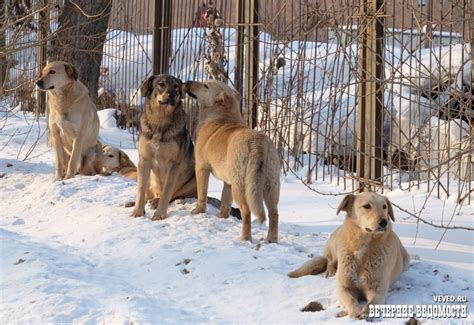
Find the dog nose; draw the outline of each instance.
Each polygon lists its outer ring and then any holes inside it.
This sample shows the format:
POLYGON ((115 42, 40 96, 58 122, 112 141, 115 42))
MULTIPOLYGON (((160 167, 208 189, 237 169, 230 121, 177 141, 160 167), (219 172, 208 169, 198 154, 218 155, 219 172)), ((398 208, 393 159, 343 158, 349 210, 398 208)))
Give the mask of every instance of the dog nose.
POLYGON ((43 88, 43 80, 38 80, 36 83, 36 84, 39 88, 43 88))
POLYGON ((385 228, 386 227, 388 223, 387 219, 381 219, 379 223, 379 225, 381 228, 385 228))

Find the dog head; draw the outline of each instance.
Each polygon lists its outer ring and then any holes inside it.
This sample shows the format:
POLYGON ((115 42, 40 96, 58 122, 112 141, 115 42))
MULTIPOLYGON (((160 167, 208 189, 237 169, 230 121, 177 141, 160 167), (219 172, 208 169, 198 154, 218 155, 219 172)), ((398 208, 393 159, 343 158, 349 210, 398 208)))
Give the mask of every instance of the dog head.
POLYGON ((227 108, 232 107, 232 108, 239 107, 240 100, 240 96, 238 92, 221 81, 214 80, 202 81, 204 82, 192 81, 187 81, 185 84, 186 91, 189 96, 196 99, 200 105, 200 108, 205 109, 211 107, 223 107, 227 108))
POLYGON ((135 167, 134 163, 131 160, 126 153, 120 150, 109 145, 103 145, 102 148, 103 155, 102 158, 102 172, 110 174, 114 172, 117 172, 126 167, 135 167))
POLYGON ((48 63, 42 71, 40 79, 36 83, 39 89, 46 90, 60 89, 65 86, 78 79, 78 73, 76 68, 71 64, 66 62, 58 61, 48 63))
POLYGON ((163 75, 153 75, 148 78, 143 84, 140 89, 142 96, 146 98, 150 103, 158 105, 164 105, 175 106, 183 99, 185 95, 182 81, 174 76, 162 74, 163 75))
POLYGON ((389 200, 384 196, 371 192, 364 192, 356 195, 350 194, 346 195, 337 210, 337 215, 341 211, 345 211, 350 221, 354 223, 363 231, 374 234, 386 232, 391 226, 391 221, 395 221, 393 209, 389 200))

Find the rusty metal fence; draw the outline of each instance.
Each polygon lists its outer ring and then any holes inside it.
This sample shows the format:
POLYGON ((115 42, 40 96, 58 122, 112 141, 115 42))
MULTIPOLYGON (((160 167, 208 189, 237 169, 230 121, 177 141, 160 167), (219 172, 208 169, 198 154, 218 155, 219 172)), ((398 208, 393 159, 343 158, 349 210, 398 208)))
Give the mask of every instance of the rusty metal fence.
MULTIPOLYGON (((294 174, 308 185, 317 180, 333 182, 347 192, 365 187, 408 190, 421 188, 440 197, 453 197, 460 203, 471 203, 474 179, 473 126, 474 121, 472 55, 474 37, 473 8, 469 0, 372 0, 368 1, 330 0, 218 0, 114 0, 101 68, 98 108, 116 108, 121 125, 134 130, 143 102, 138 89, 149 73, 167 72, 183 79, 204 80, 212 77, 225 80, 242 94, 242 111, 249 125, 267 133, 278 146, 285 172, 294 174)), ((24 18, 8 10, 3 10, 0 40, 2 47, 2 93, 7 96, 10 105, 21 105, 24 110, 41 112, 33 84, 40 68, 38 56, 41 35, 34 30, 42 18, 49 20, 49 33, 54 33, 55 20, 61 7, 61 1, 31 0, 23 13, 24 18)), ((188 101, 189 128, 194 132, 197 110, 193 102, 188 101)))

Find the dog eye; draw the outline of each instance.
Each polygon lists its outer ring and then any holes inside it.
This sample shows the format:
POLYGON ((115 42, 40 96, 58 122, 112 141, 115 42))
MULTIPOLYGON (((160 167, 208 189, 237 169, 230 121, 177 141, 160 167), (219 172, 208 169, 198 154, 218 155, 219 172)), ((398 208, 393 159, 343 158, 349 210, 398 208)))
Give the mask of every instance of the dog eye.
POLYGON ((370 207, 370 204, 367 204, 363 205, 363 208, 368 209, 370 209, 371 205, 370 207))
POLYGON ((53 70, 50 70, 49 73, 50 74, 54 74, 57 73, 53 70))
POLYGON ((383 209, 386 209, 387 207, 387 205, 383 205, 383 209))
POLYGON ((166 86, 165 85, 162 81, 161 83, 158 83, 158 86, 162 88, 166 86))
POLYGON ((115 155, 112 154, 108 155, 108 157, 113 158, 114 156, 115 155))
POLYGON ((204 87, 207 89, 208 89, 208 87, 205 83, 204 87))

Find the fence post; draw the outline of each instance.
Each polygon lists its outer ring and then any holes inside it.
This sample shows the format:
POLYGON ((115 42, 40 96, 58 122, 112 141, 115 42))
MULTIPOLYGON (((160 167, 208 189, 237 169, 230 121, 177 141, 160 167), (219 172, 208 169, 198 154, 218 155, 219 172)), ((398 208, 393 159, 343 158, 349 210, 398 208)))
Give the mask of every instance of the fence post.
MULTIPOLYGON (((4 0, 0 5, 0 48, 5 49, 6 49, 6 37, 5 32, 6 28, 5 24, 6 14, 6 8, 7 4, 4 0)), ((6 56, 3 56, 1 60, 0 61, 0 95, 4 96, 3 95, 5 91, 6 86, 5 84, 6 80, 7 68, 6 56)))
MULTIPOLYGON (((48 0, 40 0, 38 4, 41 9, 38 13, 38 23, 37 36, 38 40, 37 55, 37 59, 39 72, 38 74, 39 76, 42 70, 46 65, 47 55, 47 42, 49 18, 49 12, 50 8, 46 8, 48 0)), ((46 92, 42 91, 36 90, 36 94, 37 102, 35 115, 37 116, 44 115, 46 111, 46 92)))
MULTIPOLYGON (((243 96, 243 91, 244 51, 244 24, 245 18, 244 16, 245 0, 236 0, 237 25, 237 31, 236 58, 235 73, 235 77, 234 81, 236 90, 243 96)), ((240 108, 242 113, 243 111, 242 102, 241 100, 240 108)))
POLYGON ((358 107, 357 124, 358 130, 357 145, 357 158, 356 169, 359 191, 369 190, 374 191, 376 187, 382 185, 383 147, 383 127, 384 119, 383 108, 384 104, 383 97, 383 87, 382 83, 384 70, 384 31, 382 7, 382 0, 360 0, 361 15, 358 30, 363 31, 362 40, 362 44, 360 44, 360 77, 358 93, 358 107))
POLYGON ((152 70, 154 75, 168 73, 169 69, 169 62, 171 47, 171 14, 172 16, 171 0, 154 0, 154 14, 153 37, 153 41, 152 70))
POLYGON ((247 77, 245 81, 245 94, 247 101, 247 122, 250 127, 255 128, 257 124, 258 89, 258 70, 259 52, 258 29, 258 14, 259 0, 248 0, 247 4, 244 8, 245 12, 245 23, 247 31, 247 39, 245 43, 246 44, 247 62, 246 67, 247 77))

